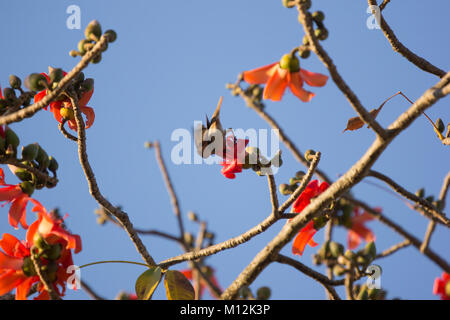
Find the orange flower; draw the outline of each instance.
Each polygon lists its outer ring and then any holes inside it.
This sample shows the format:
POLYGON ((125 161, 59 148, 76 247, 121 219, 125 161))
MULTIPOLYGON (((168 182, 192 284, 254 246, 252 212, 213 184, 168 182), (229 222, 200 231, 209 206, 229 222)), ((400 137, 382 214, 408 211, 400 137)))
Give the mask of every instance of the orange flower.
MULTIPOLYGON (((309 183, 305 189, 296 200, 293 205, 293 210, 296 214, 302 212, 304 208, 310 204, 312 198, 316 197, 326 190, 329 186, 328 182, 323 182, 319 185, 318 180, 314 180, 309 183)), ((305 248, 308 243, 312 248, 318 245, 313 239, 313 237, 317 231, 314 224, 314 220, 311 220, 305 227, 301 229, 294 240, 292 248, 292 253, 295 255, 302 255, 305 248)))
POLYGON ((62 221, 51 216, 40 203, 33 199, 31 200, 35 205, 33 211, 38 212, 39 217, 37 221, 32 224, 28 230, 26 236, 26 241, 21 242, 13 236, 5 233, 0 241, 0 248, 4 251, 0 251, 0 296, 9 292, 16 288, 16 300, 25 300, 31 287, 34 283, 38 283, 37 290, 39 294, 35 299, 40 300, 47 300, 50 298, 48 293, 40 281, 30 257, 32 248, 39 249, 39 257, 41 265, 46 267, 47 277, 51 282, 55 290, 60 296, 64 296, 67 279, 71 276, 67 272, 67 268, 73 264, 71 248, 76 252, 81 251, 81 240, 79 236, 71 234, 61 226, 62 221))
MULTIPOLYGON (((92 126, 94 122, 95 118, 95 114, 93 108, 86 106, 90 99, 94 91, 93 87, 90 91, 84 92, 78 102, 79 106, 81 112, 86 115, 86 129, 92 126)), ((61 114, 61 109, 65 108, 73 110, 70 100, 71 99, 66 98, 54 101, 50 103, 50 110, 54 115, 55 119, 60 123, 62 123, 63 117, 61 114)), ((43 99, 47 94, 47 90, 43 90, 34 96, 34 102, 36 103, 43 99)), ((67 122, 69 126, 72 130, 76 130, 77 126, 75 120, 72 116, 67 122)), ((45 76, 48 82, 50 82, 50 79, 48 75, 44 73, 40 73, 45 76)), ((66 76, 67 72, 63 72, 63 75, 66 76)), ((43 108, 47 110, 48 105, 43 108)))
POLYGON ((32 199, 29 195, 23 191, 20 184, 14 185, 6 184, 5 181, 4 172, 2 168, 0 168, 0 202, 12 203, 9 212, 9 221, 10 225, 17 229, 18 229, 19 222, 25 230, 29 227, 26 222, 26 208, 28 201, 32 199))
POLYGON ((438 295, 440 295, 441 300, 450 300, 450 274, 443 272, 442 277, 442 279, 438 278, 436 278, 434 283, 433 290, 433 294, 438 295))
MULTIPOLYGON (((366 212, 361 213, 359 207, 354 207, 354 215, 351 220, 352 225, 348 232, 348 247, 351 251, 356 248, 360 245, 362 238, 367 242, 375 241, 375 236, 373 232, 364 225, 364 223, 373 219, 373 216, 366 212)), ((375 208, 376 211, 381 212, 382 208, 375 208)))
POLYGON ((303 89, 303 82, 306 82, 308 85, 316 87, 321 87, 325 85, 328 79, 328 76, 322 74, 310 72, 310 71, 300 68, 300 64, 298 58, 290 54, 285 54, 280 61, 256 69, 244 72, 243 75, 245 81, 250 84, 266 84, 263 94, 263 98, 275 101, 280 101, 288 85, 293 94, 299 98, 302 102, 308 102, 313 98, 315 94, 303 89))
MULTIPOLYGON (((209 276, 212 283, 220 290, 220 286, 214 274, 215 270, 210 267, 205 267, 204 273, 208 276, 209 276)), ((186 278, 192 281, 193 279, 193 273, 191 269, 186 269, 179 272, 183 273, 186 278)), ((199 298, 201 298, 203 293, 206 286, 205 280, 201 278, 200 283, 200 287, 199 298)), ((214 293, 210 291, 211 296, 215 297, 214 293)))

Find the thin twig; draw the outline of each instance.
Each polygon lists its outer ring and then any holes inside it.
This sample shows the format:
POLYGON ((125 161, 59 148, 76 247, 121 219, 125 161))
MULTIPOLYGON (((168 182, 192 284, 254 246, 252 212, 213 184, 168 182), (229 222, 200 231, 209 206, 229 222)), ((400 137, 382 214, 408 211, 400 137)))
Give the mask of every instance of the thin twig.
POLYGON ((277 193, 277 189, 274 177, 272 174, 268 174, 267 176, 270 193, 272 208, 272 214, 277 218, 279 218, 280 215, 278 209, 279 205, 277 193))
POLYGON ((77 142, 78 140, 78 139, 67 131, 64 126, 67 121, 68 120, 63 120, 62 122, 58 124, 58 128, 65 137, 70 140, 77 142))
POLYGON ((378 259, 386 257, 394 253, 403 248, 407 247, 412 243, 408 240, 403 241, 387 249, 376 256, 375 259, 378 259))
POLYGON ((144 260, 149 265, 155 265, 155 262, 149 253, 134 229, 134 228, 127 214, 113 205, 101 194, 93 171, 88 160, 86 149, 86 135, 84 122, 78 103, 78 98, 72 91, 70 94, 71 103, 73 107, 77 126, 78 140, 78 151, 80 163, 89 185, 89 190, 94 199, 109 212, 120 222, 144 260))
POLYGON ((304 5, 300 4, 297 6, 299 14, 299 20, 303 26, 305 33, 308 38, 311 48, 325 65, 329 71, 332 79, 350 103, 353 108, 358 114, 361 119, 374 130, 378 137, 384 140, 387 136, 386 132, 369 112, 363 106, 356 95, 346 83, 337 70, 337 68, 328 54, 323 48, 314 34, 314 29, 312 19, 309 13, 304 5))
POLYGON ((290 258, 281 254, 277 254, 272 260, 280 263, 289 265, 293 267, 323 285, 327 292, 332 298, 334 300, 341 300, 339 296, 333 287, 334 286, 343 284, 343 280, 335 281, 329 279, 325 276, 318 272, 310 268, 296 260, 290 258))
POLYGON ((85 282, 82 279, 80 282, 82 288, 92 299, 97 300, 105 300, 104 298, 100 296, 92 289, 90 285, 89 285, 85 282))
MULTIPOLYGON (((400 42, 384 18, 382 14, 380 14, 380 27, 384 34, 387 39, 391 45, 394 51, 399 53, 403 56, 408 60, 419 68, 425 71, 436 75, 441 78, 445 76, 446 72, 435 66, 425 59, 419 56, 410 50, 400 42)), ((369 6, 377 6, 377 0, 368 0, 369 6)), ((372 13, 376 14, 373 8, 372 13)))

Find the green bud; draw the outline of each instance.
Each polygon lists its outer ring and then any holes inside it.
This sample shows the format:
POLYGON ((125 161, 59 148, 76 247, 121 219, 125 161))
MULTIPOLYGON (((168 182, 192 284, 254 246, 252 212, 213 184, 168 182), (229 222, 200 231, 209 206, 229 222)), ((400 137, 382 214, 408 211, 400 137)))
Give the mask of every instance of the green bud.
POLYGON ((97 20, 92 20, 88 25, 85 30, 85 35, 86 39, 90 40, 94 40, 96 41, 101 37, 102 33, 102 31, 101 26, 97 20))
POLYGON ((83 39, 79 41, 78 46, 78 50, 81 55, 84 55, 87 51, 85 47, 86 44, 91 44, 91 41, 89 40, 83 39))
POLYGON ((313 160, 315 156, 316 152, 314 150, 310 149, 308 149, 305 153, 304 155, 305 159, 309 162, 313 160))
POLYGON ((64 78, 63 70, 59 68, 56 68, 52 70, 49 75, 50 81, 52 83, 56 83, 62 80, 63 76, 64 78))
POLYGON ((92 60, 92 63, 96 64, 100 62, 102 58, 102 56, 99 52, 99 54, 95 56, 92 60))
POLYGON ((297 171, 295 175, 296 179, 300 180, 304 178, 303 177, 307 174, 303 171, 297 171))
POLYGON ((110 29, 105 31, 104 35, 108 37, 108 42, 112 43, 113 42, 117 39, 117 34, 114 30, 110 29))
POLYGON ((260 287, 257 291, 257 297, 255 297, 259 300, 268 300, 270 298, 271 294, 271 290, 270 288, 265 286, 266 287, 260 287))
POLYGON ((42 270, 46 273, 47 277, 50 282, 54 282, 57 278, 57 276, 58 264, 54 261, 49 261, 46 265, 42 266, 42 270))
POLYGON ((298 179, 294 178, 290 178, 289 181, 289 185, 292 186, 297 185, 298 181, 298 179))
POLYGON ((47 80, 45 76, 41 74, 37 73, 31 73, 25 80, 25 86, 31 90, 32 91, 41 91, 45 89, 46 89, 45 83, 47 83, 47 80))
POLYGON ((49 260, 56 260, 60 258, 61 256, 62 247, 61 244, 58 243, 54 245, 50 245, 50 246, 48 249, 44 250, 42 257, 49 260))
POLYGON ((17 168, 14 173, 21 181, 31 181, 33 177, 32 174, 25 169, 21 168, 17 168))
POLYGON ((22 159, 28 161, 30 161, 35 160, 35 159, 37 156, 39 148, 39 145, 36 143, 32 143, 34 144, 30 144, 24 147, 22 147, 22 159))
POLYGON ((292 73, 293 72, 298 72, 300 69, 300 63, 297 57, 294 56, 290 54, 287 54, 283 55, 279 63, 281 68, 284 69, 285 69, 292 73))
POLYGON ((239 294, 242 298, 246 299, 252 294, 250 289, 246 286, 244 286, 239 289, 239 294))
POLYGON ((432 195, 429 196, 424 199, 431 203, 434 201, 434 196, 432 195))
POLYGON ((367 290, 367 286, 365 285, 363 285, 360 290, 357 297, 357 300, 367 300, 369 299, 369 295, 367 290))
POLYGON ((330 242, 330 247, 329 245, 331 255, 335 258, 336 258, 343 254, 344 250, 344 246, 342 244, 335 242, 330 242))
POLYGON ((424 188, 421 188, 417 190, 415 194, 417 197, 422 198, 424 197, 425 193, 425 192, 424 188))
POLYGON ((323 12, 321 11, 316 11, 312 13, 312 18, 316 21, 322 22, 325 18, 325 16, 323 12))
POLYGON ((81 84, 81 87, 82 91, 87 92, 91 91, 94 87, 94 79, 90 78, 86 78, 81 84))
POLYGON ((334 264, 333 270, 333 274, 336 276, 341 276, 345 273, 345 269, 341 265, 337 264, 335 266, 334 264))
POLYGON ((40 146, 39 147, 38 154, 36 158, 36 161, 39 163, 39 167, 44 170, 45 170, 48 168, 49 162, 49 157, 45 150, 40 146))
POLYGON ((302 40, 302 42, 305 46, 309 45, 309 40, 307 36, 305 35, 302 40))
POLYGON ((325 28, 319 28, 314 31, 315 32, 315 36, 320 40, 326 40, 328 37, 328 30, 325 28))
POLYGON ((75 57, 81 54, 79 52, 75 50, 71 50, 69 53, 69 54, 71 57, 75 57))
POLYGON ((441 118, 438 118, 435 123, 435 125, 437 129, 440 133, 443 133, 444 129, 445 131, 445 126, 441 118))
POLYGON ((208 239, 214 239, 215 236, 214 233, 208 232, 205 233, 205 238, 208 239))
POLYGON ((286 184, 280 184, 279 186, 279 190, 282 195, 288 195, 292 193, 288 185, 286 184))
POLYGON ((28 277, 31 277, 36 275, 36 270, 35 270, 33 262, 30 257, 25 257, 23 260, 22 270, 24 274, 28 277))
POLYGON ((8 127, 5 134, 6 143, 6 147, 7 146, 11 145, 14 149, 16 149, 20 143, 20 139, 19 138, 13 130, 8 127))
POLYGON ((22 191, 30 196, 32 195, 35 189, 35 185, 28 181, 23 181, 20 185, 20 187, 22 191))
POLYGON ((325 217, 321 216, 313 218, 314 223, 313 223, 315 231, 316 230, 318 230, 325 226, 327 219, 325 217))
POLYGON ((56 172, 58 169, 59 165, 55 158, 51 156, 49 156, 49 164, 48 169, 52 172, 56 172))
POLYGON ((310 51, 309 49, 305 49, 301 48, 303 49, 299 50, 299 56, 304 59, 308 58, 310 55, 310 51))
POLYGON ((353 251, 349 250, 346 250, 345 254, 343 255, 347 258, 351 260, 354 260, 356 256, 356 255, 353 251))
POLYGON ((20 88, 22 83, 20 78, 14 75, 10 75, 9 77, 9 81, 10 85, 13 89, 18 89, 20 88))
POLYGON ((15 100, 17 97, 14 89, 7 87, 6 86, 3 90, 3 97, 7 100, 15 100))
POLYGON ((370 241, 372 242, 367 243, 364 249, 363 253, 369 257, 369 259, 373 260, 376 256, 376 247, 374 241, 370 241))
POLYGON ((191 245, 192 245, 194 241, 194 237, 193 237, 192 233, 188 232, 185 232, 184 235, 184 240, 186 244, 191 245))
POLYGON ((358 255, 357 254, 356 259, 357 264, 362 265, 368 264, 368 260, 366 256, 364 255, 358 255))

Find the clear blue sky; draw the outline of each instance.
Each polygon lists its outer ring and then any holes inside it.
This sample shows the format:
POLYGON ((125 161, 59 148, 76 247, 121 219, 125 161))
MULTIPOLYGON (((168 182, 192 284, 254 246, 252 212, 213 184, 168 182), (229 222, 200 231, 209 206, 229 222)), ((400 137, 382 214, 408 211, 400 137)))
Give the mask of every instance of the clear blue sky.
MULTIPOLYGON (((196 165, 175 165, 170 160, 170 152, 175 143, 170 140, 171 131, 178 128, 191 129, 194 120, 203 120, 206 113, 211 114, 220 95, 224 96, 222 122, 227 128, 269 128, 241 99, 232 97, 225 88, 225 83, 234 81, 239 72, 274 62, 301 42, 303 34, 295 9, 285 9, 279 1, 178 1, 21 1, 1 1, 0 8, 2 50, 0 62, 0 84, 6 87, 10 73, 23 77, 30 73, 46 71, 49 65, 70 69, 79 61, 67 55, 82 37, 84 27, 93 19, 99 20, 104 29, 115 28, 119 37, 105 53, 101 64, 90 66, 84 74, 95 79, 95 92, 89 104, 96 109, 95 125, 88 130, 88 154, 102 192, 112 203, 122 205, 136 226, 177 233, 176 221, 152 151, 144 148, 145 140, 159 139, 184 214, 191 209, 207 220, 219 243, 240 234, 264 219, 271 211, 266 180, 250 172, 241 173, 234 181, 220 175, 220 166, 196 165), (75 3, 81 7, 82 30, 66 29, 66 7, 75 3)), ((366 1, 329 1, 314 1, 313 10, 324 10, 330 35, 324 44, 344 78, 367 108, 377 107, 386 98, 400 90, 414 100, 437 81, 437 77, 421 71, 392 50, 381 31, 366 29, 366 1)), ((51 113, 42 110, 34 118, 12 125, 24 144, 38 142, 60 162, 58 188, 36 192, 34 196, 48 208, 58 207, 70 215, 67 222, 73 232, 82 235, 84 249, 74 260, 78 264, 111 259, 141 260, 125 232, 112 225, 98 226, 93 212, 98 206, 90 196, 78 159, 76 145, 62 136, 51 113)), ((325 88, 313 88, 317 96, 309 103, 302 103, 288 92, 281 103, 266 103, 267 112, 279 122, 301 150, 313 149, 322 151, 321 168, 334 178, 343 173, 362 155, 374 139, 374 134, 366 129, 353 133, 341 133, 348 118, 355 116, 354 111, 331 80, 325 88)), ((425 187, 427 193, 437 195, 449 166, 449 151, 440 143, 426 119, 421 117, 393 142, 373 168, 384 172, 409 190, 425 187)), ((446 34, 450 4, 446 1, 417 1, 392 1, 383 14, 404 44, 442 69, 448 70, 450 48, 446 34)), ((414 248, 408 248, 395 255, 377 262, 383 267, 382 287, 388 290, 388 297, 435 299, 432 293, 433 280, 443 272, 414 248)), ((323 299, 324 291, 320 285, 287 266, 271 264, 250 287, 255 290, 262 285, 271 286, 274 299, 323 299)), ((236 248, 213 256, 206 261, 216 269, 219 281, 225 289, 284 224, 279 222, 267 232, 236 248)), ((91 267, 82 271, 82 276, 102 297, 113 298, 121 290, 134 291, 134 281, 144 269, 138 266, 111 264, 91 267)), ((362 182, 353 192, 374 206, 381 206, 385 214, 422 239, 426 229, 426 220, 392 195, 362 182)), ((182 252, 177 245, 148 235, 143 241, 158 262, 182 252)), ((388 125, 410 105, 398 96, 385 106, 378 119, 382 125, 388 125)), ((376 221, 368 224, 376 233, 378 250, 383 250, 403 239, 376 221)), ((285 182, 298 170, 303 169, 282 145, 284 164, 274 179, 279 183, 285 182)), ((438 225, 430 246, 448 260, 449 231, 438 225)), ((450 120, 449 101, 445 98, 428 111, 431 118, 443 117, 445 124, 450 120)), ((301 64, 305 69, 326 74, 326 69, 314 55, 301 64)), ((23 235, 7 225, 7 207, 0 222, 0 231, 23 235)), ((300 261, 310 266, 314 249, 308 247, 300 261)), ((81 291, 67 293, 69 299, 86 299, 86 295, 81 291)), ((345 243, 346 230, 337 229, 335 238, 345 243)), ((165 299, 164 286, 159 286, 154 298, 165 299)), ((197 231, 195 224, 186 221, 186 227, 193 232, 197 231)), ((318 243, 323 243, 323 229, 315 238, 318 243)), ((289 244, 282 252, 291 256, 289 244)), ((16 183, 10 174, 6 181, 16 183)))

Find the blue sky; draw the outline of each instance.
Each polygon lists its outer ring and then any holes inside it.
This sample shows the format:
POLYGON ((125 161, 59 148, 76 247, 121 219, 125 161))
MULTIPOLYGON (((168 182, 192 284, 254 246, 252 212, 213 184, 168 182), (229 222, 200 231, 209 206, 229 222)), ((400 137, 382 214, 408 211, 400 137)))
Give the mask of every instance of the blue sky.
MULTIPOLYGON (((241 99, 232 97, 225 88, 226 82, 234 82, 238 73, 274 62, 301 42, 304 29, 298 24, 296 10, 283 8, 280 1, 115 1, 20 1, 0 2, 2 51, 0 62, 0 84, 6 87, 10 73, 23 78, 30 73, 46 71, 49 65, 70 69, 79 61, 68 55, 82 37, 84 27, 93 19, 98 19, 104 28, 117 30, 118 40, 110 45, 100 64, 89 66, 84 74, 95 79, 95 92, 89 104, 96 109, 96 121, 88 131, 87 146, 90 160, 103 193, 112 203, 122 205, 136 226, 177 233, 176 221, 152 150, 144 149, 144 141, 159 139, 184 214, 191 210, 207 221, 218 242, 239 235, 264 219, 271 212, 266 179, 246 171, 233 180, 223 178, 218 165, 176 165, 170 161, 170 153, 175 144, 170 138, 174 129, 183 128, 190 130, 194 122, 213 112, 219 96, 224 96, 221 120, 225 127, 263 129, 268 127, 241 99), (81 8, 81 31, 66 28, 66 8, 74 3, 81 8)), ((436 76, 423 72, 393 51, 380 30, 369 30, 366 26, 366 1, 339 2, 314 0, 313 9, 325 11, 330 37, 323 43, 344 78, 368 109, 379 106, 385 99, 400 90, 413 100, 438 81, 436 76)), ((114 259, 142 261, 125 232, 112 225, 98 226, 94 212, 98 204, 91 198, 78 159, 76 145, 62 136, 51 113, 42 110, 32 118, 12 126, 24 144, 38 142, 60 162, 58 188, 36 192, 34 196, 49 208, 58 207, 69 216, 67 223, 73 232, 82 235, 84 249, 74 258, 77 264, 114 259)), ((347 170, 363 154, 375 138, 371 130, 341 133, 347 122, 355 113, 333 82, 329 82, 324 88, 312 88, 316 95, 310 103, 302 103, 288 91, 281 102, 267 102, 266 111, 276 119, 301 150, 314 149, 323 152, 320 167, 334 179, 347 170)), ((428 194, 438 195, 444 175, 449 171, 449 155, 425 118, 421 117, 391 144, 373 167, 412 191, 424 186, 428 194)), ((430 4, 424 1, 394 2, 389 4, 384 14, 394 31, 405 45, 444 70, 448 70, 449 42, 444 40, 450 3, 440 0, 430 4)), ((388 298, 437 299, 431 293, 433 280, 443 272, 414 248, 408 248, 377 263, 383 267, 382 287, 388 290, 388 298)), ((250 287, 271 286, 273 299, 323 299, 325 291, 319 284, 287 266, 271 264, 250 287)), ((282 221, 247 243, 209 258, 206 262, 216 269, 219 281, 225 289, 265 245, 282 228, 282 221)), ((354 194, 375 206, 381 206, 385 214, 422 239, 426 229, 426 220, 389 193, 362 182, 354 190, 354 194)), ((90 267, 82 271, 82 276, 102 297, 113 298, 121 290, 134 291, 134 281, 144 269, 138 266, 111 264, 90 267)), ((182 252, 177 245, 158 238, 146 236, 143 240, 158 262, 182 252)), ((381 124, 387 126, 409 107, 409 103, 397 96, 384 107, 378 118, 381 124)), ((369 222, 377 237, 377 249, 383 250, 403 239, 377 222, 369 222)), ((275 177, 277 183, 284 183, 297 171, 303 169, 282 145, 284 164, 275 177)), ((448 260, 449 231, 438 225, 430 246, 448 260)), ((443 99, 427 112, 432 119, 440 117, 447 123, 450 117, 447 99, 443 99)), ((312 55, 301 64, 304 69, 327 74, 327 69, 312 55)), ((19 237, 24 233, 12 231, 7 222, 5 206, 0 232, 10 232, 19 237)), ((310 265, 314 249, 308 247, 299 261, 310 265)), ((69 299, 86 299, 86 295, 81 291, 67 293, 69 299)), ((338 228, 335 233, 336 239, 345 243, 346 231, 338 228)), ((161 285, 153 298, 165 299, 164 289, 161 285)), ((197 232, 197 226, 186 219, 185 226, 192 232, 197 232)), ((314 239, 323 243, 323 229, 314 239)), ((282 252, 291 256, 289 244, 282 252)), ((9 175, 6 182, 15 183, 14 177, 9 175)))

